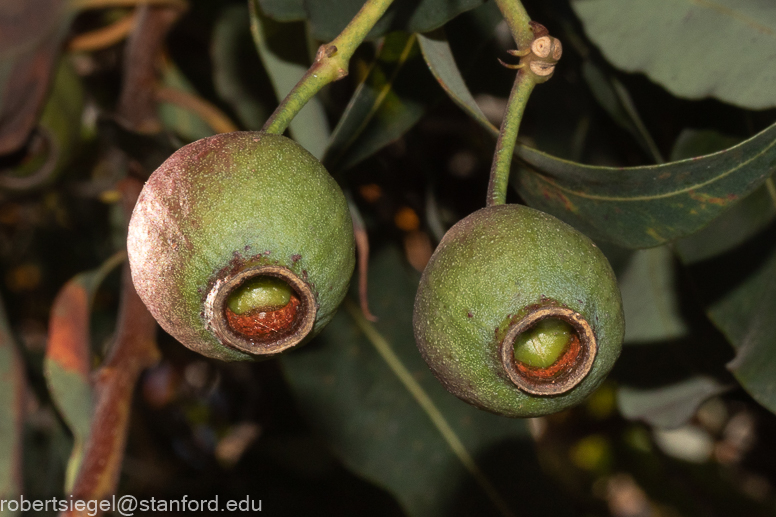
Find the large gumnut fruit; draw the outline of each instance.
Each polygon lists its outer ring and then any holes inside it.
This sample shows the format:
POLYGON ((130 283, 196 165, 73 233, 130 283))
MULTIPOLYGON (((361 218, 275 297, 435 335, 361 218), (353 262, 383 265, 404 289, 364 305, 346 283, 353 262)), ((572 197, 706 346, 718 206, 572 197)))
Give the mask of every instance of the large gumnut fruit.
POLYGON ((599 386, 619 356, 624 332, 624 320, 621 298, 614 274, 606 258, 590 239, 554 217, 522 205, 500 205, 481 209, 460 221, 446 233, 424 270, 415 301, 413 323, 418 347, 434 374, 450 392, 466 402, 495 413, 513 417, 532 417, 557 412, 576 404, 599 386))
POLYGON ((179 149, 152 174, 139 197, 129 225, 128 252, 133 281, 138 293, 159 324, 182 344, 206 356, 226 360, 267 358, 308 341, 330 321, 347 290, 355 261, 354 236, 348 206, 341 189, 318 160, 297 143, 285 137, 257 132, 235 132, 202 139, 179 149))

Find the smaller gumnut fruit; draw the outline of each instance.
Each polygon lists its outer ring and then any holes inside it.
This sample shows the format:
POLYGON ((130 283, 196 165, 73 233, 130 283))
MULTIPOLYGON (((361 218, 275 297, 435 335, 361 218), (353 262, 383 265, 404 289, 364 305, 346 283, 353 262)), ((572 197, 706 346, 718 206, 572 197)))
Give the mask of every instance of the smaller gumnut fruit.
POLYGON ((452 394, 480 408, 510 417, 533 417, 557 412, 578 403, 600 385, 619 355, 624 332, 624 320, 621 298, 616 279, 606 258, 590 239, 555 217, 521 205, 499 205, 482 209, 461 220, 446 233, 424 270, 415 301, 413 322, 417 346, 434 374, 452 394))
POLYGON ((352 224, 347 204, 341 189, 318 160, 297 143, 285 137, 257 132, 234 132, 198 140, 179 149, 152 174, 139 197, 129 225, 128 252, 133 281, 141 298, 162 327, 182 344, 206 356, 227 360, 267 358, 308 341, 330 321, 346 292, 354 268, 355 248, 352 224))

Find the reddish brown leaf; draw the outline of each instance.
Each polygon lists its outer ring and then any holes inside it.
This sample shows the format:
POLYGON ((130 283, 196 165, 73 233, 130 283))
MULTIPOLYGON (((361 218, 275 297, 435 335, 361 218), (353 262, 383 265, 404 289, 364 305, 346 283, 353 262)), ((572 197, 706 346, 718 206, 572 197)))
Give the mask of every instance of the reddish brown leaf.
POLYGON ((89 350, 90 337, 89 330, 89 314, 90 296, 87 285, 89 274, 80 274, 65 285, 56 297, 50 314, 48 347, 46 353, 47 359, 54 361, 66 370, 78 373, 85 378, 89 376, 91 364, 89 350))
POLYGON ((66 10, 66 2, 62 0, 3 0, 0 4, 0 155, 16 151, 25 143, 33 129, 44 103, 62 41, 73 15, 66 10))
MULTIPOLYGON (((96 402, 89 440, 86 446, 82 464, 73 489, 73 497, 77 500, 99 500, 108 498, 115 490, 122 464, 132 397, 135 385, 141 372, 156 363, 161 358, 155 342, 156 323, 135 291, 128 269, 125 265, 122 287, 122 299, 117 337, 111 353, 106 362, 97 372, 95 384, 96 402)), ((78 512, 64 512, 59 515, 76 515, 78 512)))
MULTIPOLYGON (((158 362, 160 355, 155 341, 156 322, 137 294, 131 279, 129 268, 125 265, 122 278, 122 293, 116 337, 110 352, 105 362, 96 373, 94 388, 96 398, 89 437, 72 493, 75 500, 105 500, 115 491, 123 459, 132 397, 136 383, 142 371, 158 362)), ((137 180, 126 179, 118 186, 122 193, 125 212, 129 216, 142 186, 137 180)), ((84 512, 66 511, 59 515, 78 515, 84 512)))
POLYGON ((67 283, 60 291, 55 300, 50 313, 49 328, 49 336, 44 364, 44 370, 50 394, 63 419, 74 436, 74 445, 69 462, 66 486, 70 486, 82 458, 83 446, 89 435, 93 410, 93 397, 91 377, 92 353, 89 327, 91 303, 97 288, 108 273, 125 259, 125 253, 121 252, 114 255, 96 270, 79 274, 67 283))

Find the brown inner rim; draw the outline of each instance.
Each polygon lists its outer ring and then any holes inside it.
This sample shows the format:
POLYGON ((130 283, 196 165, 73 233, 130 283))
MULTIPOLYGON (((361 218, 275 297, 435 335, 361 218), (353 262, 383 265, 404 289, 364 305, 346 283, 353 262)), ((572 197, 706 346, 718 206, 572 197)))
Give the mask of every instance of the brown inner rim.
POLYGON ((315 298, 308 284, 302 280, 290 270, 282 266, 253 266, 225 279, 216 282, 206 300, 206 320, 210 329, 223 345, 257 356, 277 354, 300 343, 311 331, 315 322, 316 310, 315 298), (246 281, 257 276, 272 276, 285 281, 293 290, 292 297, 298 298, 295 314, 290 326, 285 327, 285 331, 251 335, 240 333, 229 322, 227 302, 230 294, 246 281))
POLYGON ((502 364, 510 380, 521 390, 534 395, 558 395, 569 391, 581 382, 592 368, 597 350, 597 343, 591 327, 579 313, 567 308, 551 306, 538 308, 511 325, 500 346, 502 364), (569 344, 563 354, 557 361, 547 368, 534 368, 517 361, 514 355, 514 343, 517 337, 540 321, 548 318, 554 318, 562 320, 572 326, 576 334, 575 338, 569 344))

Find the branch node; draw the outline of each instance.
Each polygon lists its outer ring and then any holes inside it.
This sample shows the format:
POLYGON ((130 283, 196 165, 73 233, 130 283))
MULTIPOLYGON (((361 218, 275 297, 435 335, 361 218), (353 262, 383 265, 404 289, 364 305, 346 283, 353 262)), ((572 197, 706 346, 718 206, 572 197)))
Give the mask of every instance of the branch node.
POLYGON ((541 24, 532 21, 529 23, 534 38, 529 48, 520 50, 512 50, 506 51, 511 55, 521 57, 519 65, 509 65, 500 60, 501 64, 506 67, 512 69, 522 69, 528 71, 534 76, 534 83, 546 82, 553 74, 557 63, 562 55, 562 45, 560 40, 549 35, 548 30, 541 24))

